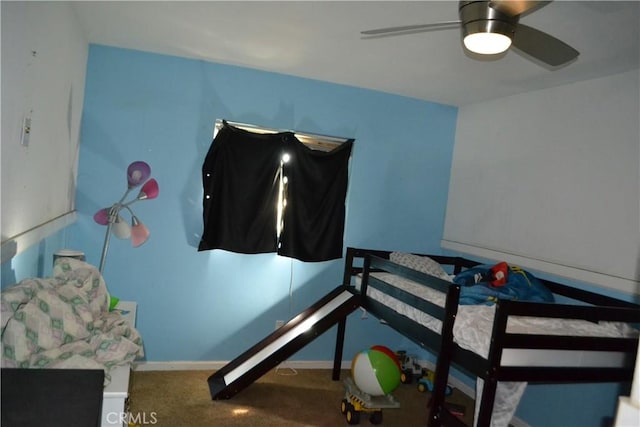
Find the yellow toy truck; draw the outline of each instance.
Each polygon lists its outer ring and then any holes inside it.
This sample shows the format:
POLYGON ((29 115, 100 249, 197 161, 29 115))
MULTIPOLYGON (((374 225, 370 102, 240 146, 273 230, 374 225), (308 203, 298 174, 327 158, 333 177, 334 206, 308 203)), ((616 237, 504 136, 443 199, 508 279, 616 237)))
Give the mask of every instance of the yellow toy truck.
POLYGON ((351 378, 347 378, 344 382, 345 388, 345 397, 341 402, 341 413, 345 416, 346 420, 349 425, 357 425, 360 421, 360 417, 362 413, 368 414, 370 423, 376 425, 381 424, 383 419, 382 410, 386 408, 397 408, 401 405, 389 394, 381 396, 372 396, 360 390, 353 382, 351 378))

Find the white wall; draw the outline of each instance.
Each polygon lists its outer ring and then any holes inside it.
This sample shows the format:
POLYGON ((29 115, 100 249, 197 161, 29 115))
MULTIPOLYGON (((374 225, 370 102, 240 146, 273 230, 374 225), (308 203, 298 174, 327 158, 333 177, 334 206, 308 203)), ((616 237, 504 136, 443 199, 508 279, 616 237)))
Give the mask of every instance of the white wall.
POLYGON ((460 108, 449 193, 443 246, 492 259, 504 260, 535 269, 572 278, 629 293, 639 293, 640 227, 640 132, 639 127, 640 73, 637 69, 630 72, 476 104, 460 108))
POLYGON ((82 111, 88 46, 70 4, 57 2, 1 2, 2 125, 1 154, 1 225, 3 262, 49 234, 73 221, 80 119, 82 111), (21 129, 25 115, 31 115, 31 134, 28 146, 21 145, 21 129))

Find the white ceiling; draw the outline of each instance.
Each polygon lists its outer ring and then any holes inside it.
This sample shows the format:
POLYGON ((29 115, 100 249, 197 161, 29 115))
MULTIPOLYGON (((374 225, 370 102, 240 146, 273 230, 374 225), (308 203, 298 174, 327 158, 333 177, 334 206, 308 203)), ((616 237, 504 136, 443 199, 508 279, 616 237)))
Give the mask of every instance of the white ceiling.
POLYGON ((360 87, 458 106, 639 68, 640 40, 640 1, 565 1, 557 0, 522 18, 521 22, 559 38, 581 52, 577 60, 559 69, 550 70, 511 50, 498 60, 475 60, 463 50, 459 29, 453 29, 379 38, 363 38, 359 31, 384 27, 457 20, 457 1, 354 1, 253 2, 243 1, 210 1, 72 2, 89 42, 235 65, 360 87))

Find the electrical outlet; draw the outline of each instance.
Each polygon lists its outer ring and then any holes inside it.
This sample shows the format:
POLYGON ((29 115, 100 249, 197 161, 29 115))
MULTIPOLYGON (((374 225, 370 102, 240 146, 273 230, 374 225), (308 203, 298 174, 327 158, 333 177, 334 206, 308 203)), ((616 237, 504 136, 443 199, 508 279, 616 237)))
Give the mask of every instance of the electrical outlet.
POLYGON ((283 326, 285 322, 283 321, 285 320, 276 320, 275 323, 275 328, 276 330, 283 326))

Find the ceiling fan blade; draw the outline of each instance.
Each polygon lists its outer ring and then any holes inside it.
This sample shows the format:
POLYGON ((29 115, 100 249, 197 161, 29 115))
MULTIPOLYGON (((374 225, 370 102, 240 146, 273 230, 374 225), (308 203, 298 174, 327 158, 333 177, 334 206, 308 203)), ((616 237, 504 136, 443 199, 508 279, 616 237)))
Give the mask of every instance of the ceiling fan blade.
POLYGON ((445 21, 436 23, 392 27, 384 28, 362 31, 360 34, 370 36, 397 35, 408 33, 424 32, 429 31, 443 29, 454 28, 459 26, 461 22, 459 21, 445 21))
POLYGON ((490 0, 489 6, 501 12, 511 16, 515 16, 534 11, 550 3, 552 1, 532 0, 490 0))
POLYGON ((556 38, 548 34, 528 26, 518 23, 513 40, 513 47, 518 49, 534 58, 552 66, 559 66, 571 61, 579 56, 579 52, 567 44, 556 38))

